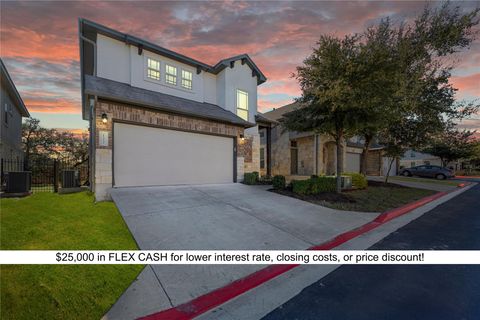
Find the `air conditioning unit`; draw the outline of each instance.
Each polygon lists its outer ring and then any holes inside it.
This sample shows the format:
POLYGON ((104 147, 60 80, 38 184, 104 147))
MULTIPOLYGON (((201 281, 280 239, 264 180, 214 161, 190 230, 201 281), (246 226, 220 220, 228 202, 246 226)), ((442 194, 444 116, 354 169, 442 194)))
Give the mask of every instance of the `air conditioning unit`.
POLYGON ((79 181, 78 174, 79 176, 78 171, 74 170, 63 170, 62 173, 62 188, 75 188, 80 186, 79 181))
POLYGON ((19 172, 10 172, 6 173, 6 193, 25 193, 30 191, 31 187, 31 171, 21 171, 19 172))

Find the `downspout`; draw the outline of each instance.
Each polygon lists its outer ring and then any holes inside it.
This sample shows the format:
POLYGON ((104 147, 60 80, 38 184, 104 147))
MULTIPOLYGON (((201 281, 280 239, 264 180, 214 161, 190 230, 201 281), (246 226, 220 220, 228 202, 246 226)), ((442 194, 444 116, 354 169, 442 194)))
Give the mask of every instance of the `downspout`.
MULTIPOLYGON (((97 101, 96 95, 93 100, 88 98, 89 108, 89 119, 90 137, 89 142, 90 178, 90 190, 95 193, 95 159, 96 161, 95 153, 96 147, 95 149, 96 136, 95 105, 97 101)), ((97 74, 97 47, 94 41, 83 36, 83 29, 80 22, 79 32, 80 46, 81 64, 83 64, 83 41, 85 41, 93 46, 94 59, 93 68, 93 75, 96 76, 97 74)), ((83 66, 81 66, 82 73, 81 74, 82 96, 82 102, 84 103, 85 96, 84 91, 84 73, 83 66)))
POLYGON ((91 182, 90 180, 91 191, 95 193, 95 175, 96 165, 95 167, 96 159, 95 150, 96 150, 95 146, 96 142, 96 124, 95 117, 96 119, 95 111, 95 107, 97 100, 97 99, 96 95, 93 99, 89 98, 90 110, 90 115, 89 119, 90 123, 90 152, 91 166, 90 164, 91 171, 90 176, 91 182))
POLYGON ((314 174, 317 175, 318 175, 318 135, 316 134, 314 134, 314 174))

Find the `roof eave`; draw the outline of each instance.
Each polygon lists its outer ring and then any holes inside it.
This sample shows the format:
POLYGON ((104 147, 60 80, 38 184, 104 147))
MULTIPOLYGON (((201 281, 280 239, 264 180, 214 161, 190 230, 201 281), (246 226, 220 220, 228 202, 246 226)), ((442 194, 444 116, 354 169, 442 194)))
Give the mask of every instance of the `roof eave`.
POLYGON ((24 102, 19 93, 5 66, 3 62, 4 61, 0 59, 2 74, 6 79, 7 85, 8 83, 8 88, 11 92, 16 103, 17 108, 19 111, 22 117, 30 117, 30 114, 26 106, 25 106, 24 102))

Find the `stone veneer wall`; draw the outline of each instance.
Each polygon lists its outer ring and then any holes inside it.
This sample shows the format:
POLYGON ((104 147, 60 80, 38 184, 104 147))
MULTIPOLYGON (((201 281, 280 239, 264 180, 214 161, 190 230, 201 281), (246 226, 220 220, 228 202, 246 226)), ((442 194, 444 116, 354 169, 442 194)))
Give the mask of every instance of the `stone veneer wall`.
MULTIPOLYGON (((241 142, 239 136, 244 133, 245 128, 219 122, 180 115, 171 114, 160 111, 114 102, 104 100, 100 100, 96 106, 96 138, 94 190, 97 200, 104 200, 109 198, 108 191, 112 186, 112 129, 113 121, 118 120, 148 125, 194 132, 223 135, 228 136, 237 137, 237 145, 239 146, 241 142), (108 146, 99 146, 99 131, 105 131, 109 132, 109 141, 108 146), (108 123, 103 123, 101 117, 103 113, 107 114, 108 119, 108 123)), ((244 168, 244 148, 237 148, 237 176, 240 182, 243 179, 244 168)), ((256 146, 254 138, 250 157, 255 158, 255 151, 258 156, 259 151, 252 149, 256 146)))
POLYGON ((310 175, 314 174, 314 168, 315 164, 314 162, 315 154, 314 135, 308 137, 304 137, 296 139, 297 143, 298 153, 298 175, 310 175))
MULTIPOLYGON (((290 136, 288 131, 282 133, 282 128, 278 126, 272 129, 272 175, 283 175, 287 176, 291 174, 291 168, 290 164, 291 158, 290 149, 290 136)), ((336 146, 331 144, 334 140, 326 135, 318 135, 317 174, 320 175, 328 173, 327 167, 329 166, 335 170, 336 166, 336 146), (324 146, 328 153, 324 154, 324 146), (330 155, 328 152, 328 146, 330 146, 330 155)), ((314 151, 314 136, 297 138, 298 156, 299 163, 298 166, 298 175, 310 175, 315 172, 314 151)), ((344 148, 344 167, 346 164, 346 148, 344 148)))
POLYGON ((272 175, 290 175, 290 141, 288 132, 282 132, 282 128, 279 126, 277 126, 271 129, 271 134, 272 147, 271 154, 272 157, 271 162, 272 167, 271 170, 272 175))
MULTIPOLYGON (((245 137, 244 141, 240 141, 238 150, 242 150, 242 154, 244 155, 244 173, 256 172, 260 172, 260 138, 259 134, 249 134, 245 133, 245 137)), ((239 179, 240 181, 244 179, 242 175, 242 179, 239 179)))

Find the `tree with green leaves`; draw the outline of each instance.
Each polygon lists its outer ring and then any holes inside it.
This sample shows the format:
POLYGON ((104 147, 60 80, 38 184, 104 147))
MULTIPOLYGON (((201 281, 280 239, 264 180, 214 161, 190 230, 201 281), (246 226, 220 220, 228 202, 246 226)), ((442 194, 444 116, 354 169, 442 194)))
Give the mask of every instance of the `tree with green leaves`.
POLYGON ((22 125, 22 144, 23 150, 25 154, 25 161, 28 165, 32 159, 44 158, 48 157, 47 155, 54 151, 55 141, 55 130, 45 128, 40 125, 40 120, 33 118, 27 118, 22 125))
POLYGON ((360 129, 359 134, 364 137, 364 146, 362 166, 362 172, 366 174, 366 160, 370 143, 375 136, 383 135, 382 139, 388 141, 399 140, 391 126, 398 129, 398 125, 404 123, 409 124, 401 132, 412 128, 418 132, 415 143, 406 140, 406 148, 418 145, 420 140, 443 131, 453 123, 477 111, 479 107, 473 103, 455 102, 455 90, 449 82, 454 64, 451 63, 451 55, 468 48, 477 35, 474 28, 478 23, 478 9, 463 14, 459 6, 454 7, 447 2, 435 10, 427 6, 421 15, 409 23, 403 23, 397 27, 391 24, 389 19, 382 20, 377 26, 369 28, 364 34, 363 50, 366 69, 372 70, 372 83, 377 85, 363 86, 364 98, 371 96, 381 99, 365 99, 366 109, 370 114, 370 120, 360 129), (386 138, 391 133, 392 137, 386 138), (387 81, 381 80, 386 77, 387 81))
POLYGON ((40 124, 40 120, 33 118, 27 118, 22 125, 22 143, 25 154, 25 159, 27 164, 34 160, 52 158, 73 161, 73 165, 77 166, 88 161, 88 134, 83 134, 79 137, 70 132, 58 132, 60 130, 43 128, 40 124))
POLYGON ((456 129, 450 129, 432 138, 430 144, 421 151, 439 157, 443 166, 446 166, 449 162, 456 161, 460 159, 469 159, 475 155, 476 148, 478 143, 472 137, 475 132, 465 130, 461 131, 456 129))
POLYGON ((359 83, 364 80, 359 76, 361 72, 359 36, 346 36, 341 39, 330 36, 321 36, 312 54, 306 58, 302 66, 297 67, 296 77, 302 90, 302 96, 298 100, 300 107, 292 112, 285 114, 281 121, 282 125, 289 130, 301 132, 311 132, 327 134, 334 138, 337 147, 336 160, 337 192, 341 192, 341 177, 344 159, 343 152, 345 139, 355 133, 359 128, 359 124, 365 120, 362 106, 358 102, 362 92, 359 83))

